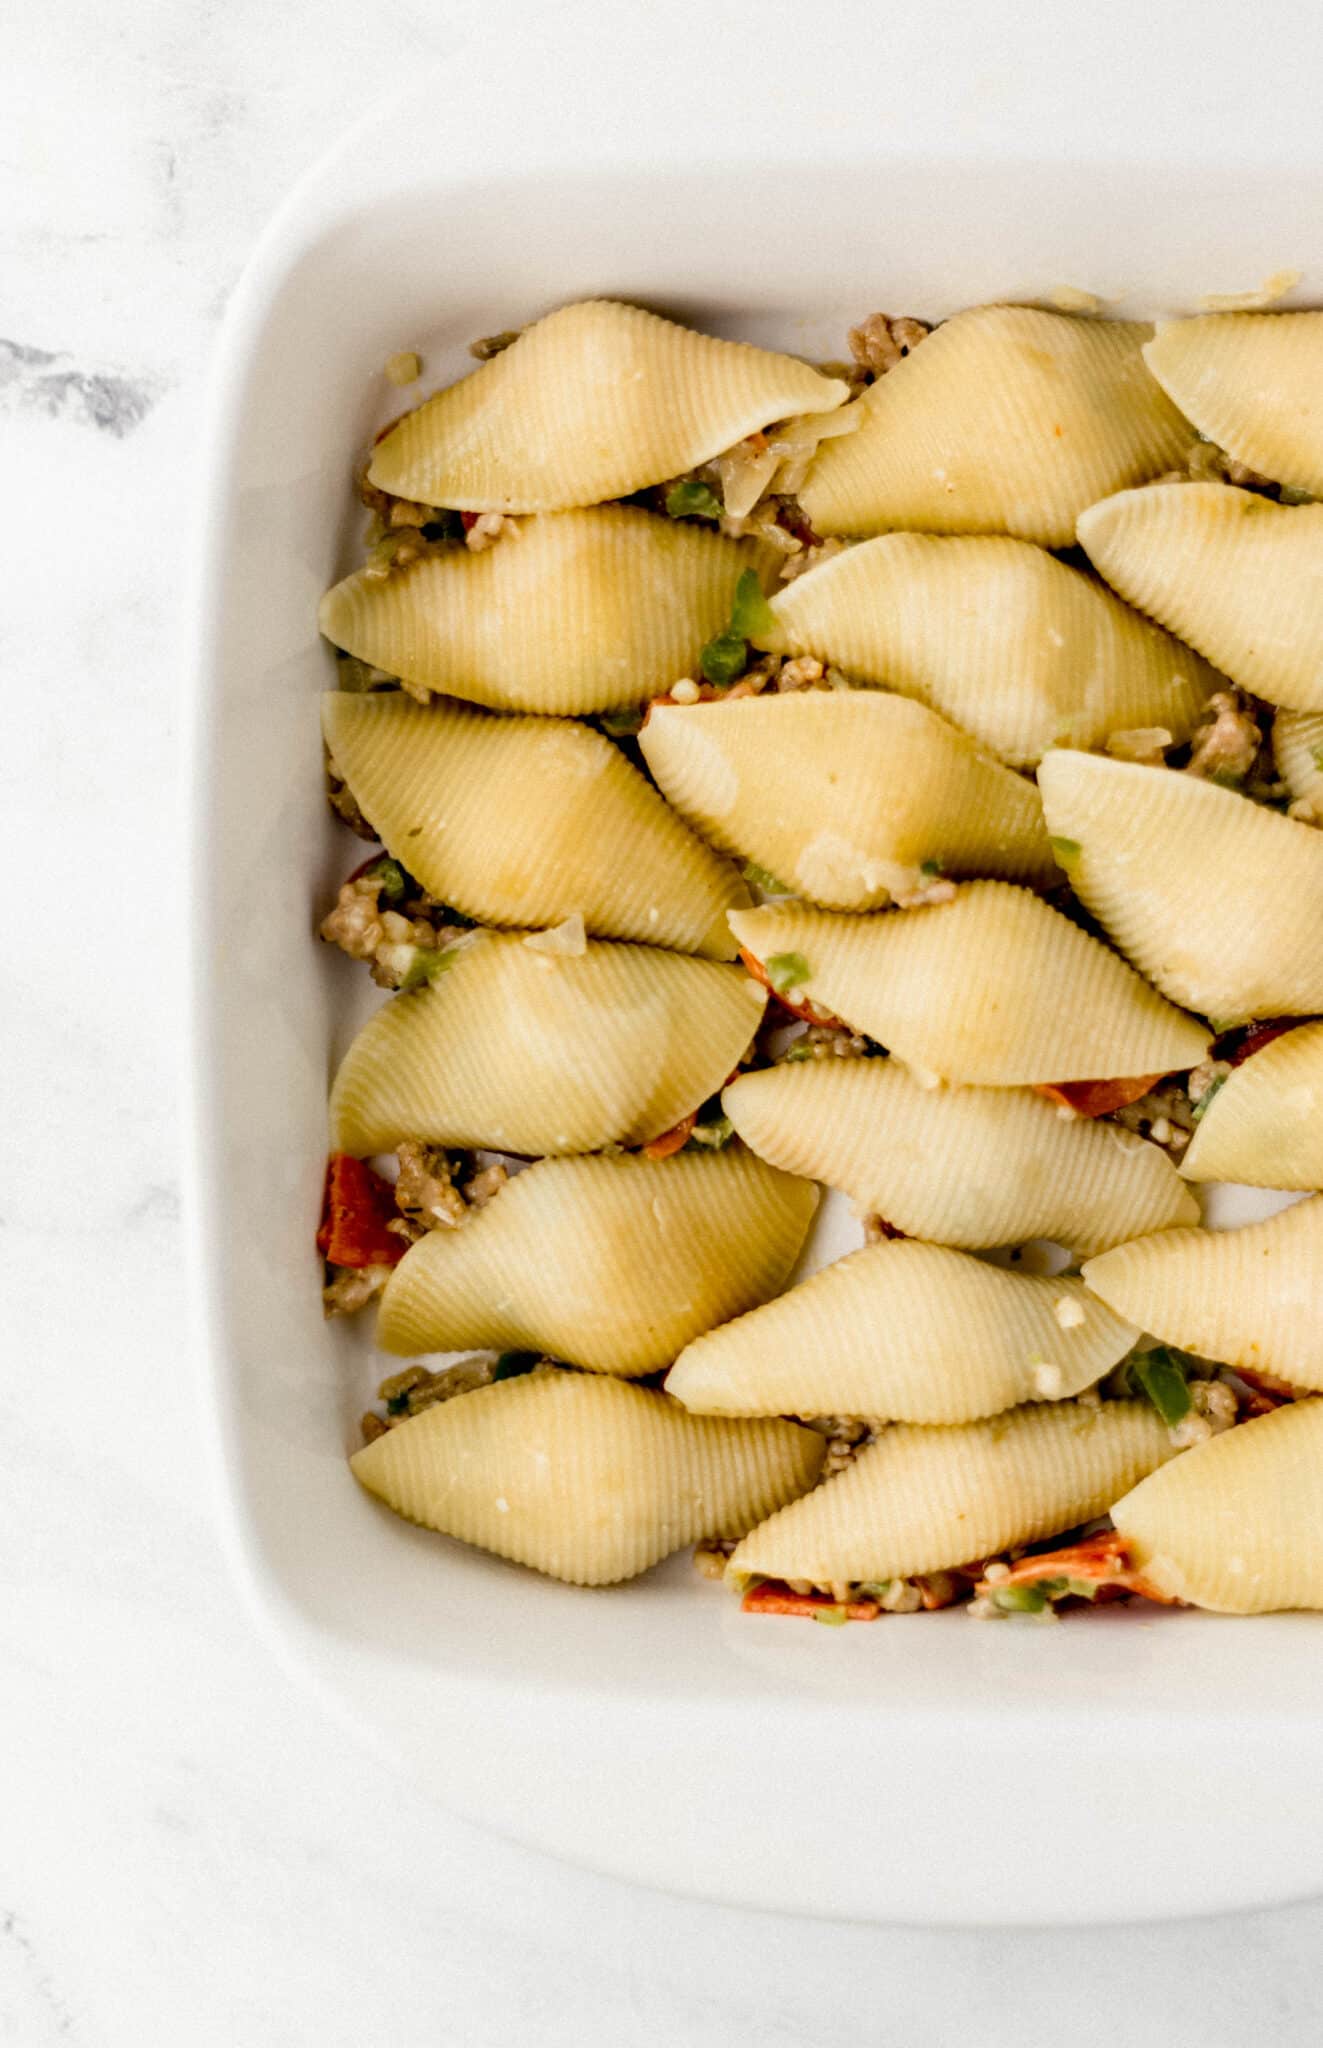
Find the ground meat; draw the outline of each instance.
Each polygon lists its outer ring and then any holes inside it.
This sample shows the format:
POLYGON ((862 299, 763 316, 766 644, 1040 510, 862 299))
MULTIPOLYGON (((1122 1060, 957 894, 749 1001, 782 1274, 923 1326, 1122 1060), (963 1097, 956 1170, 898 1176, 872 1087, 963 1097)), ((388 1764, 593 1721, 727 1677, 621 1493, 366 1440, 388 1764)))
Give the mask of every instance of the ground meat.
POLYGON ((797 1418, 827 1438, 827 1450, 822 1470, 824 1478, 843 1470, 852 1462, 859 1451, 874 1440, 886 1423, 874 1418, 832 1415, 797 1418))
POLYGON ((383 877, 370 869, 342 883, 335 906, 318 927, 321 938, 355 959, 371 962, 371 979, 384 989, 400 989, 422 954, 441 953, 464 936, 464 928, 450 924, 432 914, 440 908, 419 889, 401 909, 382 906, 383 877))
POLYGON ((909 316, 894 317, 876 312, 848 331, 848 343, 855 363, 871 382, 886 373, 914 349, 931 331, 928 324, 909 316))
POLYGON ((478 338, 469 344, 469 354, 480 361, 486 361, 502 352, 520 338, 521 329, 503 331, 486 337, 478 338))
POLYGON ((1222 1083, 1232 1070, 1231 1062, 1223 1060, 1207 1059, 1190 1072, 1187 1083, 1187 1094, 1192 1105, 1196 1106, 1222 1083))
POLYGON ((805 572, 843 552, 854 543, 847 538, 832 536, 814 545, 805 548, 782 563, 779 573, 780 580, 784 582, 792 580, 805 572))
POLYGON ((785 1047, 778 1063, 792 1063, 810 1059, 867 1057, 873 1049, 868 1039, 843 1027, 811 1025, 785 1047))
POLYGON ((361 1425, 364 1442, 369 1442, 434 1405, 492 1384, 497 1362, 495 1355, 486 1354, 470 1358, 436 1372, 415 1363, 382 1381, 378 1390, 378 1400, 385 1404, 385 1416, 370 1410, 362 1416, 361 1425))
POLYGON ((509 1174, 506 1166, 498 1160, 481 1170, 464 1184, 462 1192, 465 1203, 473 1210, 483 1207, 502 1191, 509 1181, 509 1174))
POLYGON ((1190 1143, 1195 1121, 1190 1094, 1180 1080, 1168 1080, 1135 1102, 1111 1112, 1109 1120, 1160 1145, 1177 1159, 1190 1143))
POLYGON ((1192 1405, 1190 1412, 1169 1431, 1171 1442, 1178 1449, 1185 1449, 1203 1442, 1233 1426, 1238 1420, 1238 1403, 1234 1390, 1220 1379, 1190 1379, 1189 1387, 1192 1405))
POLYGON ((385 1264, 351 1268, 332 1268, 332 1278, 323 1289, 323 1309, 328 1318, 357 1312, 380 1294, 394 1268, 385 1264))
POLYGON ((404 1140, 397 1149, 399 1171, 395 1188, 395 1198, 401 1217, 412 1232, 421 1236, 431 1229, 456 1227, 464 1221, 467 1212, 463 1198, 454 1181, 454 1166, 448 1153, 442 1149, 413 1140, 404 1140))
POLYGON ((473 553, 483 552, 503 538, 518 539, 522 531, 514 519, 496 512, 480 513, 465 529, 465 545, 473 553))
POLYGON ((378 834, 363 814, 349 786, 339 774, 328 757, 326 763, 327 794, 330 806, 335 815, 359 837, 373 843, 378 843, 378 834))
POLYGON ((813 657, 801 656, 783 661, 776 677, 776 689, 778 693, 801 691, 821 682, 824 676, 824 665, 813 657))
POLYGON ((1202 723, 1193 735, 1191 756, 1185 772, 1203 779, 1240 784, 1247 779, 1257 760, 1264 739, 1259 724, 1251 711, 1246 709, 1239 693, 1229 690, 1215 693, 1205 707, 1202 723))

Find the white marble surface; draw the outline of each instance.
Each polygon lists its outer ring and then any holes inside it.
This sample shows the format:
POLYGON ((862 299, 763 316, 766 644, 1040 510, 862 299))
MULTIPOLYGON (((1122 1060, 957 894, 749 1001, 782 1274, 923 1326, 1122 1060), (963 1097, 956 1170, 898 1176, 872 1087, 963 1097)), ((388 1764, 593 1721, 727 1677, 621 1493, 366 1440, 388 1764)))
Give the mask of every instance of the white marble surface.
MULTIPOLYGON (((424 1, 64 0, 58 8, 5 8, 0 22, 0 428, 9 487, 0 503, 0 657, 5 689, 0 811, 15 922, 0 971, 3 1066, 4 1424, 0 1439, 0 2044, 225 2048, 680 2044, 680 2048, 830 2048, 830 2044, 1171 2048, 1312 2048, 1323 2028, 1323 1904, 1237 1920, 1082 1933, 932 1934, 780 1922, 637 1893, 481 1837, 410 1795, 405 1758, 393 1774, 366 1757, 274 1666, 239 1607, 216 1550, 201 1466, 180 1260, 176 1141, 180 853, 175 781, 180 691, 179 556, 204 363, 219 313, 253 234, 294 175, 358 107, 455 32, 450 14, 424 1)), ((1211 1799, 1235 1757, 1191 1760, 1211 1799)))

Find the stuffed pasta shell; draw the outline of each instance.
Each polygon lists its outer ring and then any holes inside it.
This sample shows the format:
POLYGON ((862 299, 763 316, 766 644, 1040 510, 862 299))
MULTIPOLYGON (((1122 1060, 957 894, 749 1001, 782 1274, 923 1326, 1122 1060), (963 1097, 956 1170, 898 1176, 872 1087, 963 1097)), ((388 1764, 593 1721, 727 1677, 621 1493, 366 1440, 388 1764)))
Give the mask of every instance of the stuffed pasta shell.
POLYGON ((578 913, 589 932, 728 959, 734 951, 723 913, 749 898, 735 870, 697 839, 613 743, 600 733, 572 722, 528 717, 503 719, 447 701, 425 706, 394 692, 383 694, 332 693, 323 698, 323 731, 331 759, 386 848, 436 898, 484 924, 549 928, 578 913))
POLYGON ((1323 1326, 1316 1309, 1323 1287, 1323 1195, 1314 1195, 1264 1220, 1232 1230, 1166 1232, 1117 1247, 1088 1262, 1082 1270, 1086 1284, 1117 1313, 1137 1323, 1163 1341, 1227 1365, 1267 1372, 1300 1387, 1323 1391, 1323 1326))
POLYGON ((825 1450, 822 1436, 787 1421, 727 1421, 692 1416, 665 1395, 599 1376, 542 1368, 428 1408, 357 1451, 349 1461, 359 1483, 398 1515, 576 1585, 605 1585, 633 1577, 676 1549, 703 1536, 730 1540, 813 1484, 825 1450))
POLYGON ((1323 1609, 1323 1400, 1296 1401, 1217 1436, 1145 1479, 1112 1506, 1112 1517, 1135 1567, 1160 1595, 1215 1611, 1243 1615, 1295 1608, 1323 1609))
POLYGON ((609 1144, 643 1144, 677 1124, 721 1087, 747 1049, 761 1017, 766 995, 737 968, 649 948, 588 942, 579 956, 537 951, 520 935, 477 932, 459 942, 431 986, 387 1001, 359 1032, 340 1066, 331 1094, 331 1148, 364 1156, 392 1149, 404 1138, 532 1156, 594 1151, 609 1144))
POLYGON ((663 794, 707 841, 778 876, 791 891, 829 908, 862 911, 913 892, 935 873, 988 874, 1044 885, 1057 874, 1034 786, 982 753, 971 739, 925 707, 900 696, 869 690, 758 696, 707 704, 654 706, 640 736, 640 748, 663 794))
POLYGON ((1063 750, 1046 756, 1038 771, 1045 813, 1072 887, 1128 959, 1173 1001, 1227 1025, 1249 1019, 1323 1011, 1323 834, 1199 777, 1063 750))
POLYGON ((413 1246, 394 1270, 382 1298, 376 1337, 384 1350, 401 1355, 479 1347, 535 1349, 591 1370, 636 1377, 670 1364, 683 1346, 702 1331, 767 1299, 783 1285, 798 1254, 819 1199, 815 1186, 777 1171, 736 1145, 714 1153, 683 1153, 660 1161, 629 1155, 544 1160, 516 1176, 500 1195, 454 1231, 434 1231, 413 1246))
POLYGON ((703 645, 726 625, 739 576, 749 568, 767 582, 775 562, 768 550, 690 522, 674 522, 637 508, 616 506, 528 519, 503 541, 477 554, 459 546, 426 555, 381 577, 361 569, 336 584, 322 599, 320 630, 333 644, 413 686, 506 711, 579 715, 633 705, 662 692, 698 662, 703 645))
POLYGON ((1054 548, 1071 544, 1077 515, 1101 496, 1170 470, 1192 438, 1189 427, 1144 364, 1142 349, 1154 331, 1143 324, 1078 319, 1020 306, 992 305, 957 313, 855 402, 862 418, 856 431, 822 446, 799 496, 818 533, 872 534, 896 527, 947 533, 1008 533, 1054 548))
POLYGON ((1323 497, 1323 312, 1235 312, 1164 322, 1143 351, 1149 370, 1198 431, 1252 470, 1311 494, 1323 497))
POLYGON ((1323 1022, 1312 1022, 1287 1031, 1260 1048, 1229 1073, 1211 1094, 1179 1170, 1187 1179, 1308 1191, 1323 1188, 1323 1022))
POLYGON ((1202 1058, 1209 1042, 1206 1028, 1165 1001, 1109 949, 1028 891, 995 881, 962 884, 950 902, 853 918, 794 904, 731 912, 730 923, 742 952, 758 964, 771 985, 834 1015, 884 1045, 908 1064, 945 1080, 999 1086, 1165 1073, 1190 1068, 1202 1058))
POLYGON ((834 1262, 780 1297, 696 1338, 680 1355, 665 1381, 667 1390, 694 1412, 730 1415, 851 1415, 927 1424, 970 1422, 1026 1402, 1060 1400, 1093 1385, 1128 1353, 1140 1332, 1108 1311, 1074 1278, 1047 1279, 999 1269, 965 1253, 926 1242, 873 1244, 834 1262))
POLYGON ((785 1064, 740 1075, 723 1090, 722 1105, 744 1143, 772 1164, 846 1191, 861 1210, 879 1215, 906 1236, 973 1250, 1045 1238, 1087 1256, 1135 1236, 1199 1220, 1198 1206, 1163 1150, 1115 1124, 1060 1114, 1056 1106, 1024 1088, 923 1087, 899 1060, 825 1058, 785 1064))
POLYGON ((541 318, 483 366, 403 417, 375 447, 368 474, 377 488, 426 505, 508 513, 556 511, 624 497, 703 463, 774 420, 835 410, 848 397, 848 386, 793 357, 700 334, 634 306, 598 299, 567 305, 541 318))
POLYGON ((1147 1402, 1117 1401, 1086 1408, 1074 1403, 1016 1409, 988 1420, 953 1426, 894 1425, 865 1447, 845 1470, 750 1532, 730 1556, 729 1573, 736 1580, 751 1574, 821 1585, 894 1579, 961 1566, 1012 1545, 1032 1542, 1106 1511, 1114 1499, 1174 1455, 1167 1428, 1147 1402))
POLYGON ((1097 568, 1120 595, 1191 645, 1240 686, 1273 703, 1299 710, 1323 710, 1323 505, 1286 506, 1254 492, 1216 483, 1150 486, 1105 499, 1080 515, 1077 536, 1097 568))
POLYGON ((891 533, 851 547, 791 582, 770 600, 777 628, 759 636, 759 644, 777 652, 835 661, 852 674, 926 702, 1013 766, 1033 765, 1052 745, 1102 746, 1112 733, 1142 729, 1165 731, 1168 743, 1183 741, 1220 680, 1200 657, 1123 604, 1106 586, 1030 543, 1007 537, 891 533))

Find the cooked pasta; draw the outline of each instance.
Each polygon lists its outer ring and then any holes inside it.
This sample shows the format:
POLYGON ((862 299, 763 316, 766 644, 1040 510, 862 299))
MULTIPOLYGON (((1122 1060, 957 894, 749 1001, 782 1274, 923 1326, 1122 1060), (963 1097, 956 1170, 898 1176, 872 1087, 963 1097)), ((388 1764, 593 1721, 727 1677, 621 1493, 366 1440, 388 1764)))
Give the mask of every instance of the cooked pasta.
POLYGON ((1273 719, 1272 742, 1276 766, 1294 802, 1307 804, 1313 813, 1313 822, 1323 823, 1323 712, 1306 712, 1279 710, 1273 719))
POLYGON ((638 308, 605 300, 588 300, 550 312, 482 367, 404 416, 374 451, 368 475, 374 486, 425 505, 507 513, 555 511, 622 497, 703 463, 776 419, 834 410, 846 399, 849 387, 792 357, 701 335, 638 308))
POLYGON ((1030 783, 982 754, 968 737, 920 704, 878 691, 832 691, 745 698, 722 703, 654 707, 639 738, 644 757, 664 796, 711 844, 752 861, 813 902, 841 910, 867 910, 913 892, 935 874, 990 874, 1043 885, 1057 875, 1037 795, 1030 783))
POLYGON ((1145 367, 1140 349, 1154 331, 1144 324, 1084 320, 1017 306, 985 306, 954 315, 856 402, 862 417, 857 431, 823 445, 799 496, 817 532, 865 534, 901 527, 948 533, 1008 533, 1055 548, 1071 544, 1077 515, 1105 494, 1158 475, 1178 462, 1191 430, 1145 367))
POLYGON ((1232 1230, 1166 1232, 1119 1246, 1086 1263, 1082 1273, 1087 1285, 1114 1310, 1163 1340, 1227 1365, 1265 1371, 1306 1389, 1323 1390, 1323 1323, 1317 1308, 1323 1289, 1323 1196, 1314 1195, 1263 1221, 1232 1230))
POLYGON ((1253 492, 1213 482, 1125 491, 1081 513, 1077 536, 1096 566, 1120 595, 1188 642, 1238 684, 1273 703, 1301 710, 1323 710, 1323 506, 1281 504, 1253 492))
POLYGON ((499 1197, 453 1232, 435 1231, 414 1246, 394 1271, 382 1299, 377 1335, 381 1348, 399 1354, 482 1346, 538 1349, 591 1370, 636 1377, 670 1364, 683 1345, 702 1331, 769 1298, 786 1282, 819 1199, 814 1185, 775 1171, 737 1145, 713 1154, 686 1154, 658 1161, 628 1155, 545 1160, 517 1176, 499 1197))
POLYGON ((724 1421, 694 1417, 664 1395, 599 1376, 543 1368, 426 1409, 359 1450, 350 1458, 355 1475, 367 1491, 410 1520, 577 1585, 605 1585, 635 1576, 672 1551, 702 1536, 731 1539, 813 1483, 823 1458, 823 1437, 786 1421, 724 1421))
POLYGON ((737 968, 644 947, 589 943, 580 957, 535 952, 518 934, 477 933, 460 942, 431 986, 386 1002, 357 1035, 337 1074, 331 1097, 331 1147, 363 1156, 392 1149, 404 1138, 534 1156, 592 1151, 609 1144, 642 1144, 671 1128, 718 1090, 747 1049, 761 1016, 765 993, 737 968))
POLYGON ((1193 1066, 1206 1052, 1209 1034, 1199 1023, 1169 1005, 1107 948, 1031 893, 997 881, 963 884, 950 902, 857 919, 790 903, 732 912, 729 920, 740 947, 778 981, 793 979, 794 994, 868 1034, 909 1064, 947 1080, 1002 1086, 1118 1076, 1159 1075, 1193 1066))
POLYGON ((1195 653, 1127 608, 1102 584, 1031 543, 1007 537, 892 533, 850 548, 790 583, 771 599, 779 630, 758 636, 760 644, 776 651, 838 662, 847 672, 926 702, 1012 765, 1033 765, 1051 745, 1102 746, 1113 732, 1160 728, 1176 743, 1186 739, 1202 704, 1220 680, 1195 653))
POLYGON ((974 1250, 1049 1238, 1085 1257, 1137 1235, 1199 1220, 1199 1210, 1163 1151, 1111 1122, 1064 1116, 1052 1104, 1022 1088, 922 1087, 899 1061, 823 1059, 782 1065, 738 1076, 723 1092, 722 1105, 742 1140, 771 1164, 845 1190, 864 1211, 879 1214, 907 1236, 974 1250))
POLYGON ((1114 1505, 1112 1514, 1134 1561, 1147 1580, 1167 1596, 1218 1612, 1246 1615, 1283 1609, 1323 1607, 1323 1401, 1295 1402, 1215 1437, 1139 1484, 1114 1505))
POLYGON ((726 538, 705 525, 672 521, 637 508, 616 506, 529 519, 514 535, 478 554, 456 546, 426 555, 382 578, 359 570, 335 585, 321 602, 320 630, 336 645, 409 684, 506 711, 580 715, 637 703, 664 691, 697 663, 704 644, 726 624, 739 574, 751 567, 769 581, 775 559, 764 547, 726 538))
POLYGON ((360 695, 344 692, 323 697, 323 731, 333 762, 387 848, 434 897, 487 924, 549 927, 578 912, 590 932, 729 959, 734 952, 723 913, 749 898, 735 871, 696 838, 606 736, 575 723, 526 717, 501 719, 448 702, 423 707, 400 693, 360 695))
POLYGON ((1072 887, 1128 958, 1173 1001, 1226 1024, 1257 1017, 1323 1011, 1323 834, 1198 777, 1062 750, 1046 756, 1038 772, 1046 815, 1056 844, 1071 846, 1066 863, 1072 887))
POLYGON ((1197 429, 1241 463, 1270 478, 1323 497, 1323 312, 1236 312, 1163 323, 1143 351, 1149 370, 1197 429))
POLYGON ((1123 1492, 1174 1454, 1167 1429, 1148 1404, 1126 1401, 1085 1408, 1075 1403, 1017 1409, 991 1419, 957 1426, 895 1425, 864 1449, 844 1471, 751 1531, 733 1552, 728 1570, 733 1577, 751 1574, 823 1584, 894 1579, 963 1565, 1011 1545, 1032 1542, 1101 1513, 1123 1492))
POLYGON ((961 1251, 909 1240, 868 1246, 824 1268, 789 1292, 692 1341, 667 1375, 666 1389, 694 1412, 725 1415, 855 1415, 925 1424, 955 1424, 976 1420, 1025 1402, 1062 1400, 1094 1384, 1129 1352, 1140 1332, 1111 1313, 1074 1278, 1045 1279, 1002 1270, 961 1251))
POLYGON ((1180 1169, 1188 1179, 1311 1191, 1323 1188, 1323 1022, 1314 1022, 1289 1031, 1265 1045, 1225 1078, 1208 1103, 1180 1169))

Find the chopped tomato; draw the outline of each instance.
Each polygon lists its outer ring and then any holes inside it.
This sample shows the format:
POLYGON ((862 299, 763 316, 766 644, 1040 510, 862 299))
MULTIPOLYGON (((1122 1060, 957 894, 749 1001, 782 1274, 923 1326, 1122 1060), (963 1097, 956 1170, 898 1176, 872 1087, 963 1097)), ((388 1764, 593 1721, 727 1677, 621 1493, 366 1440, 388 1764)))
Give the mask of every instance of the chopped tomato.
POLYGON ((746 1613, 791 1616, 810 1619, 825 1609, 833 1610, 854 1621, 872 1621, 879 1617, 882 1610, 876 1601, 868 1599, 846 1602, 834 1601, 829 1594, 815 1592, 807 1594, 796 1593, 781 1581, 765 1581, 747 1590, 742 1599, 742 1611, 746 1613))
POLYGON ((693 1111, 675 1125, 649 1142, 642 1148, 644 1156, 652 1160, 662 1160, 680 1151, 687 1142, 695 1127, 697 1120, 697 1111, 693 1111))
POLYGON ((1035 1585, 1047 1580, 1067 1579, 1090 1584, 1101 1594, 1109 1592, 1134 1593, 1160 1604, 1182 1604, 1157 1590, 1131 1567, 1126 1539, 1116 1530, 1105 1531, 1059 1550, 1022 1557, 1010 1567, 1006 1576, 993 1582, 981 1577, 976 1587, 977 1594, 994 1597, 999 1590, 1035 1585))
POLYGON ((882 1237, 888 1240, 902 1240, 906 1238, 907 1234, 878 1214, 874 1218, 875 1224, 882 1237))
POLYGON ((1250 1390, 1250 1396, 1240 1404, 1243 1412, 1252 1417, 1262 1415, 1302 1397, 1302 1391, 1275 1375, 1255 1369, 1237 1366, 1231 1370, 1250 1390))
POLYGON ((794 1016, 812 1025, 834 1028, 844 1028, 843 1020, 805 1000, 796 1000, 789 995, 778 992, 773 985, 762 963, 745 949, 739 948, 739 958, 751 975, 768 990, 774 1001, 794 1016))
POLYGON ((1141 1077, 1091 1080, 1036 1085, 1035 1092, 1087 1118, 1097 1118, 1138 1101, 1152 1090, 1165 1076, 1159 1074, 1141 1077))
POLYGON ((359 1158, 339 1152, 328 1160, 322 1219, 315 1241, 329 1264, 354 1269, 377 1264, 396 1264, 408 1248, 405 1238, 385 1226, 397 1215, 392 1185, 359 1158))

